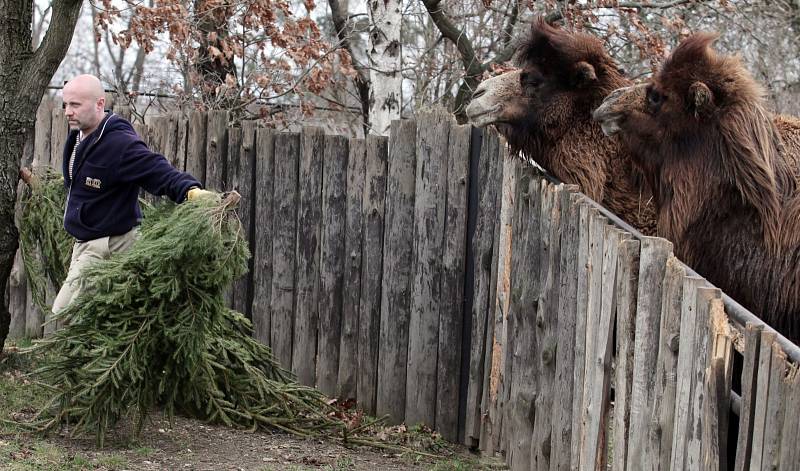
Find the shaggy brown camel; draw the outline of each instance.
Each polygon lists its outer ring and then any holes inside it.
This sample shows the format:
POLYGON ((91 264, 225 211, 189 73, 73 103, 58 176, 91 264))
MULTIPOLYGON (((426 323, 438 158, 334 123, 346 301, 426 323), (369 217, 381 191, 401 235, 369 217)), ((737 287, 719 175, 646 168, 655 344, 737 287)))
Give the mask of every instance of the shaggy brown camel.
POLYGON ((564 183, 578 184, 583 192, 606 207, 646 235, 655 234, 655 208, 649 191, 624 147, 616 140, 604 139, 600 126, 591 120, 591 113, 612 90, 630 84, 614 61, 606 52, 600 40, 588 34, 570 32, 550 25, 541 19, 534 22, 529 36, 518 50, 523 69, 488 79, 480 84, 466 112, 472 124, 478 126, 494 125, 507 140, 513 151, 533 160, 564 183))
POLYGON ((763 90, 750 75, 738 58, 721 54, 710 48, 716 35, 694 34, 680 44, 649 83, 614 91, 593 114, 606 133, 621 136, 653 189, 658 212, 658 233, 673 241, 677 255, 710 281, 796 343, 800 340, 800 198, 798 194, 798 157, 800 153, 800 121, 790 117, 772 115, 766 110, 763 90))

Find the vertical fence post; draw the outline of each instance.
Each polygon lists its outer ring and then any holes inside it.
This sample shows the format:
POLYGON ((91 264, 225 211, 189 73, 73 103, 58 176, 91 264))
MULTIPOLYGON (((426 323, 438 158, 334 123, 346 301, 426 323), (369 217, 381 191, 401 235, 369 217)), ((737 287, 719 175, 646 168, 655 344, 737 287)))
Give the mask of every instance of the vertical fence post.
POLYGON ((298 189, 298 171, 300 142, 298 134, 282 133, 275 136, 274 153, 274 190, 273 203, 274 211, 272 256, 273 268, 272 272, 271 305, 272 310, 271 327, 271 349, 283 368, 292 369, 292 346, 294 318, 296 224, 298 189))
POLYGON ((509 359, 511 375, 503 377, 509 384, 509 397, 503 411, 508 444, 506 460, 512 470, 523 470, 532 469, 531 456, 531 446, 534 430, 534 403, 536 399, 537 338, 535 326, 540 295, 541 229, 542 205, 542 180, 532 167, 528 167, 518 177, 515 199, 515 207, 511 269, 511 296, 508 314, 507 335, 503 347, 512 351, 509 359))
POLYGON ((655 375, 657 360, 657 349, 651 347, 657 344, 659 338, 662 292, 662 284, 666 268, 666 261, 672 249, 672 244, 664 239, 646 237, 642 239, 641 253, 635 340, 633 380, 630 419, 630 429, 627 466, 629 470, 645 469, 647 462, 645 451, 652 413, 652 401, 655 384, 655 375))
POLYGON ((253 293, 251 311, 255 338, 267 345, 272 346, 271 341, 272 318, 273 240, 275 236, 276 218, 277 211, 274 206, 275 168, 275 134, 270 129, 256 129, 256 145, 255 176, 253 196, 255 206, 251 233, 254 237, 253 252, 253 293))
POLYGON ((440 319, 439 302, 441 294, 442 268, 441 258, 443 245, 448 173, 447 161, 451 118, 449 114, 434 112, 421 115, 418 122, 416 147, 417 161, 416 170, 413 274, 411 312, 409 324, 409 348, 406 393, 406 421, 410 424, 423 423, 433 426, 435 418, 439 323, 440 319))
POLYGON ((460 379, 461 363, 462 326, 464 319, 464 287, 466 244, 467 192, 469 181, 469 150, 471 130, 469 126, 451 123, 447 156, 446 204, 444 223, 444 238, 441 251, 442 275, 439 305, 439 321, 437 367, 436 405, 435 420, 436 428, 444 439, 452 442, 458 439, 459 430, 460 379))
POLYGON ((382 280, 383 244, 387 166, 388 162, 388 138, 371 135, 367 139, 365 190, 362 209, 364 221, 363 244, 361 271, 361 293, 359 323, 358 362, 358 376, 357 393, 359 404, 367 413, 374 414, 377 388, 377 370, 379 358, 380 310, 382 280))
POLYGON ((635 320, 638 290, 640 259, 640 240, 626 240, 621 242, 618 259, 617 278, 615 289, 617 300, 616 334, 617 338, 615 380, 615 403, 613 425, 613 440, 614 446, 613 471, 625 471, 628 452, 630 421, 630 408, 633 379, 633 369, 635 338, 635 320))
POLYGON ((326 395, 333 396, 336 392, 339 359, 343 298, 345 244, 348 141, 344 136, 326 136, 323 165, 322 222, 320 264, 319 326, 316 372, 316 385, 326 395))
POLYGON ((552 417, 551 444, 552 451, 550 458, 551 468, 555 471, 568 471, 570 463, 572 420, 572 405, 574 381, 575 350, 569 346, 575 346, 575 333, 577 313, 577 263, 580 196, 576 185, 568 185, 565 191, 561 192, 561 217, 560 286, 558 309, 556 360, 554 390, 559 392, 554 397, 554 405, 552 417))
POLYGON ((362 242, 364 227, 363 202, 365 189, 366 161, 366 142, 362 139, 350 139, 348 157, 346 211, 346 221, 344 281, 344 294, 342 314, 341 336, 337 385, 337 397, 344 399, 357 399, 357 382, 359 351, 359 320, 361 292, 362 242))
POLYGON ((299 194, 297 220, 296 283, 295 304, 295 322, 293 334, 292 370, 301 384, 315 385, 318 323, 319 319, 319 283, 321 220, 321 202, 324 141, 324 134, 321 128, 304 128, 301 137, 301 146, 298 183, 299 194))
POLYGON ((390 423, 402 423, 405 417, 406 377, 410 309, 412 293, 411 288, 411 261, 413 254, 413 241, 414 203, 416 157, 416 122, 410 120, 392 121, 390 134, 385 216, 383 279, 381 306, 380 339, 376 409, 378 415, 388 415, 390 423))

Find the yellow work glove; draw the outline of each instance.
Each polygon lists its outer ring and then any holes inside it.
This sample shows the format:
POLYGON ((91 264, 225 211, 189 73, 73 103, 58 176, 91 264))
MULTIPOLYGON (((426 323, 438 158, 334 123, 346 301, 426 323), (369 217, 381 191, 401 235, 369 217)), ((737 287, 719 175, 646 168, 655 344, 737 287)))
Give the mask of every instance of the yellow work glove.
POLYGON ((193 200, 199 198, 213 198, 217 197, 217 194, 211 191, 206 190, 199 188, 195 187, 190 189, 187 193, 187 200, 193 200))

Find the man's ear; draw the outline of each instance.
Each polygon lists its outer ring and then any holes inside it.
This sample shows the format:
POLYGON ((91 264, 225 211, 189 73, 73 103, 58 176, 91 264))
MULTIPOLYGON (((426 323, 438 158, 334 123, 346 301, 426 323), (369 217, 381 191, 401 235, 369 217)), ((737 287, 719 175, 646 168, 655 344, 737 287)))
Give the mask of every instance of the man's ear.
POLYGON ((105 110, 105 97, 102 97, 97 100, 97 107, 101 110, 105 110))

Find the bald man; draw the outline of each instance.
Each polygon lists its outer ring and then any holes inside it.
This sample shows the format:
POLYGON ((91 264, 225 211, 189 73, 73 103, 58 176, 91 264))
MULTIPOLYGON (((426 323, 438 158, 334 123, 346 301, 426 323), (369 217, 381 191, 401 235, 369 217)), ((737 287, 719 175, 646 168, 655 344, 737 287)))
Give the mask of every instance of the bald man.
POLYGON ((100 79, 91 75, 79 75, 68 82, 63 89, 64 108, 70 131, 64 149, 63 170, 65 185, 68 192, 63 226, 76 240, 67 277, 54 302, 52 310, 57 313, 69 304, 79 293, 81 270, 92 261, 107 258, 113 254, 128 249, 135 240, 137 229, 142 217, 138 202, 140 187, 157 196, 166 195, 176 203, 210 193, 201 189, 201 184, 193 177, 172 167, 163 155, 151 151, 138 136, 129 122, 121 117, 105 110, 105 94, 100 79))

